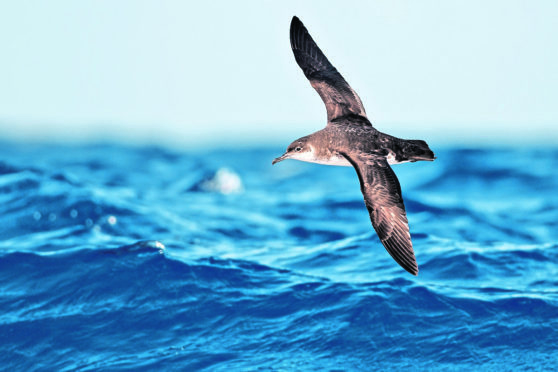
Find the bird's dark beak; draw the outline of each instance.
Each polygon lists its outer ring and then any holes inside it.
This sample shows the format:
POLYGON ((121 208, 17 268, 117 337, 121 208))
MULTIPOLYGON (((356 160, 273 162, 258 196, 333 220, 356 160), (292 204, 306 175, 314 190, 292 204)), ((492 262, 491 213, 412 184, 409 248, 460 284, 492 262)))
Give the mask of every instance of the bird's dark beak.
POLYGON ((287 157, 287 153, 286 153, 281 156, 276 158, 272 161, 272 165, 273 165, 281 161, 286 159, 287 157))

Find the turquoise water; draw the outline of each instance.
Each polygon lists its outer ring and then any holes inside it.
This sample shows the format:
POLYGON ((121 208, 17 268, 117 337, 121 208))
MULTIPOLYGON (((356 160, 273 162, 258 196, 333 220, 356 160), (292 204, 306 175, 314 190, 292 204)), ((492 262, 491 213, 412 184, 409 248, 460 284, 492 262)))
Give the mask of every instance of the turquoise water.
POLYGON ((114 145, 54 146, 3 144, 0 149, 0 364, 4 370, 174 370, 357 371, 378 369, 479 370, 553 370, 557 364, 558 320, 558 149, 436 149, 437 161, 393 166, 402 184, 420 274, 417 278, 407 273, 390 258, 371 227, 354 169, 286 161, 271 167, 271 160, 282 153, 283 148, 194 152, 114 145))

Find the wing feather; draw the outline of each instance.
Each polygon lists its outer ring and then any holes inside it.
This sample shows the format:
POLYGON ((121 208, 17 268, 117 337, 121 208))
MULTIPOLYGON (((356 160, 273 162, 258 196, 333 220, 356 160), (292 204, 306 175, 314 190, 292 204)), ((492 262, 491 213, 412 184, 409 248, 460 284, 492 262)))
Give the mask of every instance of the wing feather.
POLYGON ((353 166, 358 175, 364 200, 369 213, 372 224, 384 246, 397 263, 412 275, 418 275, 418 267, 412 245, 406 213, 402 197, 399 181, 384 157, 367 157, 355 156, 341 153, 353 166))
POLYGON ((344 116, 353 115, 361 116, 366 118, 366 113, 360 98, 326 57, 314 41, 301 21, 296 16, 292 18, 290 33, 291 46, 296 60, 298 64, 311 84, 321 97, 326 107, 329 122, 344 116))

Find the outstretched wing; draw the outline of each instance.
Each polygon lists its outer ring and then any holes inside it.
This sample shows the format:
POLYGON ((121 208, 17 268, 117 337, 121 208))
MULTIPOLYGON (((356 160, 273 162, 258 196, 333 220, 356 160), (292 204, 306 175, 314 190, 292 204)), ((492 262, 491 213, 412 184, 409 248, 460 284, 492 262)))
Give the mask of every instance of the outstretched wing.
POLYGON ((291 21, 290 35, 291 45, 296 61, 314 88, 318 93, 324 102, 327 110, 328 122, 346 115, 357 115, 366 117, 365 109, 359 97, 325 56, 314 41, 301 21, 295 16, 291 21))
POLYGON ((369 212, 372 224, 384 246, 397 263, 412 275, 418 275, 418 267, 415 257, 410 236, 408 222, 398 179, 384 157, 362 157, 344 154, 342 154, 353 166, 357 172, 366 206, 369 212))

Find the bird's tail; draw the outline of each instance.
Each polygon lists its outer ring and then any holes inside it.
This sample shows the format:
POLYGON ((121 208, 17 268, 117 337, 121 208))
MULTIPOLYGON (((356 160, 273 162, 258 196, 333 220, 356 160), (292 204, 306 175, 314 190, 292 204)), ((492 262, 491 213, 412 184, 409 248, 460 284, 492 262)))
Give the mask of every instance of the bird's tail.
POLYGON ((423 160, 428 161, 432 161, 436 158, 434 154, 425 141, 421 140, 406 140, 409 146, 405 149, 407 153, 408 159, 411 161, 419 161, 423 160))

